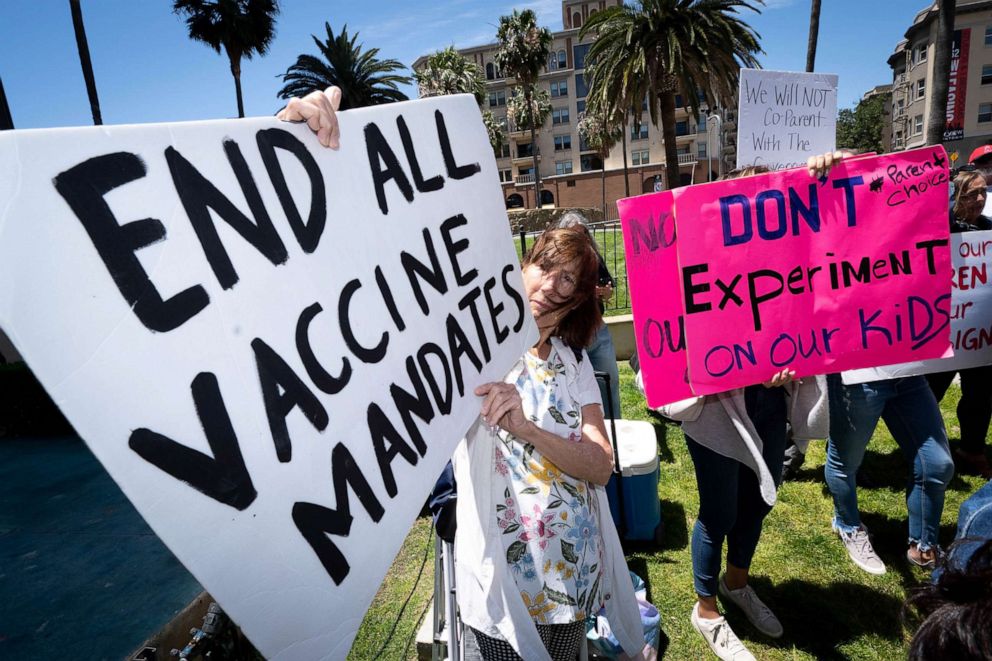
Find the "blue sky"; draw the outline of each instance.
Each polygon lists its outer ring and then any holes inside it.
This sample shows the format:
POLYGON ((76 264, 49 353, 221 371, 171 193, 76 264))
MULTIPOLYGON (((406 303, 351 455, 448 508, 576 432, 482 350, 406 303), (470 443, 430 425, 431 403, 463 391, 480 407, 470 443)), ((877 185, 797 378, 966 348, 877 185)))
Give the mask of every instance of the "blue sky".
MULTIPOLYGON (((171 13, 171 0, 81 0, 104 122, 115 124, 224 118, 237 115, 233 84, 225 56, 188 39, 183 22, 171 13)), ((453 44, 459 47, 491 42, 499 16, 515 8, 534 8, 542 24, 553 30, 562 29, 559 0, 525 0, 517 3, 498 0, 432 0, 428 3, 405 0, 283 0, 276 38, 267 56, 241 63, 246 115, 270 115, 283 104, 276 96, 282 74, 301 53, 317 53, 310 34, 323 35, 325 20, 337 31, 345 23, 369 47, 379 47, 381 56, 395 58, 409 66, 418 56, 453 44)), ((4 0, 0 25, 0 74, 16 128, 38 128, 90 124, 91 118, 74 39, 68 0, 4 0)), ((852 106, 868 88, 892 81, 885 61, 917 11, 927 6, 926 0, 823 0, 816 70, 840 75, 839 106, 852 106)), ((810 0, 768 0, 762 14, 746 17, 761 35, 765 53, 760 59, 765 69, 804 70, 810 0)))

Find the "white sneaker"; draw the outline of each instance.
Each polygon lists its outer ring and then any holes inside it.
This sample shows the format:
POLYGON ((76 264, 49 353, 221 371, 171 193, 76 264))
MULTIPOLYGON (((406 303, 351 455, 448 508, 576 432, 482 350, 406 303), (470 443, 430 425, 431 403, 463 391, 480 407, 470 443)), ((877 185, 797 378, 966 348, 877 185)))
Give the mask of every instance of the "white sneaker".
POLYGON ((772 638, 780 638, 783 634, 783 628, 780 622, 771 610, 761 601, 752 588, 748 585, 738 589, 730 589, 725 582, 725 577, 721 576, 718 584, 719 594, 740 608, 751 623, 758 631, 772 638))
POLYGON ((757 661, 734 633, 724 617, 713 619, 704 619, 698 616, 698 601, 693 608, 691 616, 691 622, 693 626, 704 638, 715 655, 723 661, 757 661))
POLYGON ((870 574, 881 575, 886 573, 886 568, 884 564, 874 551, 867 530, 863 525, 849 533, 842 530, 833 522, 833 530, 838 533, 846 548, 853 563, 870 574))

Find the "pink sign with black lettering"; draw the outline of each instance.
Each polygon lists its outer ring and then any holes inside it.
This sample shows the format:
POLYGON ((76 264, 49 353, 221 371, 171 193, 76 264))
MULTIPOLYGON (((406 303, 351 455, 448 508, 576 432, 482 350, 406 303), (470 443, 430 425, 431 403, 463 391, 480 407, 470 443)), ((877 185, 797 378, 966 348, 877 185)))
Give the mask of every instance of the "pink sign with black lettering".
MULTIPOLYGON (((654 358, 649 349, 660 345, 644 341, 652 319, 663 320, 672 316, 673 300, 682 307, 681 340, 691 394, 710 394, 765 381, 786 367, 803 376, 949 355, 950 259, 948 247, 948 167, 946 154, 940 146, 897 154, 850 160, 833 168, 828 177, 813 180, 803 168, 685 188, 673 197, 678 240, 675 246, 679 286, 671 292, 638 297, 644 276, 654 279, 634 249, 636 231, 632 219, 643 225, 648 196, 634 206, 621 207, 627 238, 628 269, 640 354, 646 382, 676 380, 681 375, 659 373, 675 363, 654 358)), ((670 249, 647 251, 670 272, 670 249)), ((674 401, 670 396, 648 392, 650 405, 674 401)), ((673 289, 656 281, 653 288, 673 289)))
POLYGON ((619 200, 618 207, 622 219, 626 264, 629 277, 628 287, 634 312, 634 332, 639 350, 643 381, 649 401, 673 402, 693 396, 688 381, 685 341, 683 307, 680 296, 678 259, 676 250, 677 240, 674 212, 674 194, 679 191, 663 192, 619 200))

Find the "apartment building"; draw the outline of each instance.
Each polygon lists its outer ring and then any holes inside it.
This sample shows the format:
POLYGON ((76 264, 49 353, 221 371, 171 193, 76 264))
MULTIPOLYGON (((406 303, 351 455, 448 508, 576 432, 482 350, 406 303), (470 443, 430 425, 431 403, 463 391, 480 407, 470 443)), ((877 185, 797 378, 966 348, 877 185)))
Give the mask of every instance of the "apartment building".
MULTIPOLYGON (((552 112, 532 144, 530 131, 515 126, 506 118, 506 105, 513 92, 514 81, 505 77, 493 61, 497 46, 493 43, 459 50, 461 54, 482 68, 486 77, 488 99, 484 106, 503 122, 509 140, 496 158, 507 207, 535 208, 533 150, 537 150, 542 186, 542 206, 597 207, 602 206, 602 179, 605 169, 607 209, 615 213, 615 200, 625 196, 628 188, 631 196, 669 187, 664 170, 665 157, 661 129, 652 125, 646 109, 637 128, 632 121, 626 130, 627 187, 623 180, 624 144, 618 143, 605 160, 587 146, 578 133, 578 121, 585 108, 588 89, 585 73, 585 59, 592 41, 578 39, 579 29, 591 15, 608 7, 622 4, 622 0, 562 0, 562 31, 554 33, 550 57, 537 83, 550 94, 552 112)), ((680 97, 676 101, 676 134, 681 184, 706 181, 721 170, 720 157, 724 159, 723 170, 731 168, 736 157, 735 111, 710 113, 703 108, 699 114, 691 114, 680 97)), ((426 59, 423 55, 412 67, 417 70, 426 59)))
MULTIPOLYGON (((958 165, 962 164, 974 148, 992 141, 992 0, 957 0, 951 70, 948 95, 947 126, 944 137, 944 146, 958 165)), ((887 61, 893 71, 891 126, 882 141, 895 151, 925 146, 926 122, 932 98, 933 63, 937 28, 937 7, 935 2, 916 14, 912 24, 887 61)))

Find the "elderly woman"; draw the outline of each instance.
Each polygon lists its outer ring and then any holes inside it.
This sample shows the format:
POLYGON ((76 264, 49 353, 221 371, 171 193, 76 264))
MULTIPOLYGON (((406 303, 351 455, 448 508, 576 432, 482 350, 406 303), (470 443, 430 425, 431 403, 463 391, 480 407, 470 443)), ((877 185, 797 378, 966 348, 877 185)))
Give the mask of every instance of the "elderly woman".
POLYGON ((461 617, 473 630, 484 659, 525 658, 537 658, 531 623, 553 659, 573 659, 585 632, 585 617, 597 613, 605 601, 610 622, 629 631, 627 648, 636 653, 644 644, 626 567, 601 486, 610 479, 613 453, 606 435, 600 395, 591 364, 583 349, 601 322, 595 291, 599 261, 587 233, 574 229, 551 229, 538 238, 523 264, 524 291, 541 334, 536 345, 523 355, 504 383, 483 384, 475 393, 485 396, 481 410, 483 424, 474 427, 453 458, 459 487, 458 530, 454 544, 461 617))
MULTIPOLYGON (((610 477, 613 464, 611 447, 606 434, 600 394, 591 363, 583 350, 602 321, 595 293, 599 270, 598 257, 588 234, 574 229, 553 229, 540 236, 522 263, 524 291, 540 333, 537 343, 521 357, 503 382, 486 383, 474 391, 482 399, 480 416, 456 450, 453 460, 458 490, 455 548, 457 593, 461 618, 469 627, 483 659, 574 659, 585 635, 585 620, 605 606, 615 636, 629 655, 638 655, 645 645, 636 598, 602 487, 610 477)), ((340 141, 335 113, 341 91, 334 88, 293 100, 278 115, 281 119, 307 122, 323 145, 335 147, 340 141)))
MULTIPOLYGON (((961 472, 978 474, 986 478, 992 477, 992 470, 985 453, 985 440, 992 417, 992 365, 960 370, 961 396, 956 410, 960 427, 960 445, 953 452, 954 460, 961 472)), ((954 203, 951 211, 950 222, 952 233, 992 229, 992 220, 981 214, 987 197, 985 178, 977 172, 964 170, 954 178, 954 203)), ((958 372, 950 371, 927 375, 927 380, 937 400, 941 400, 958 372)))

